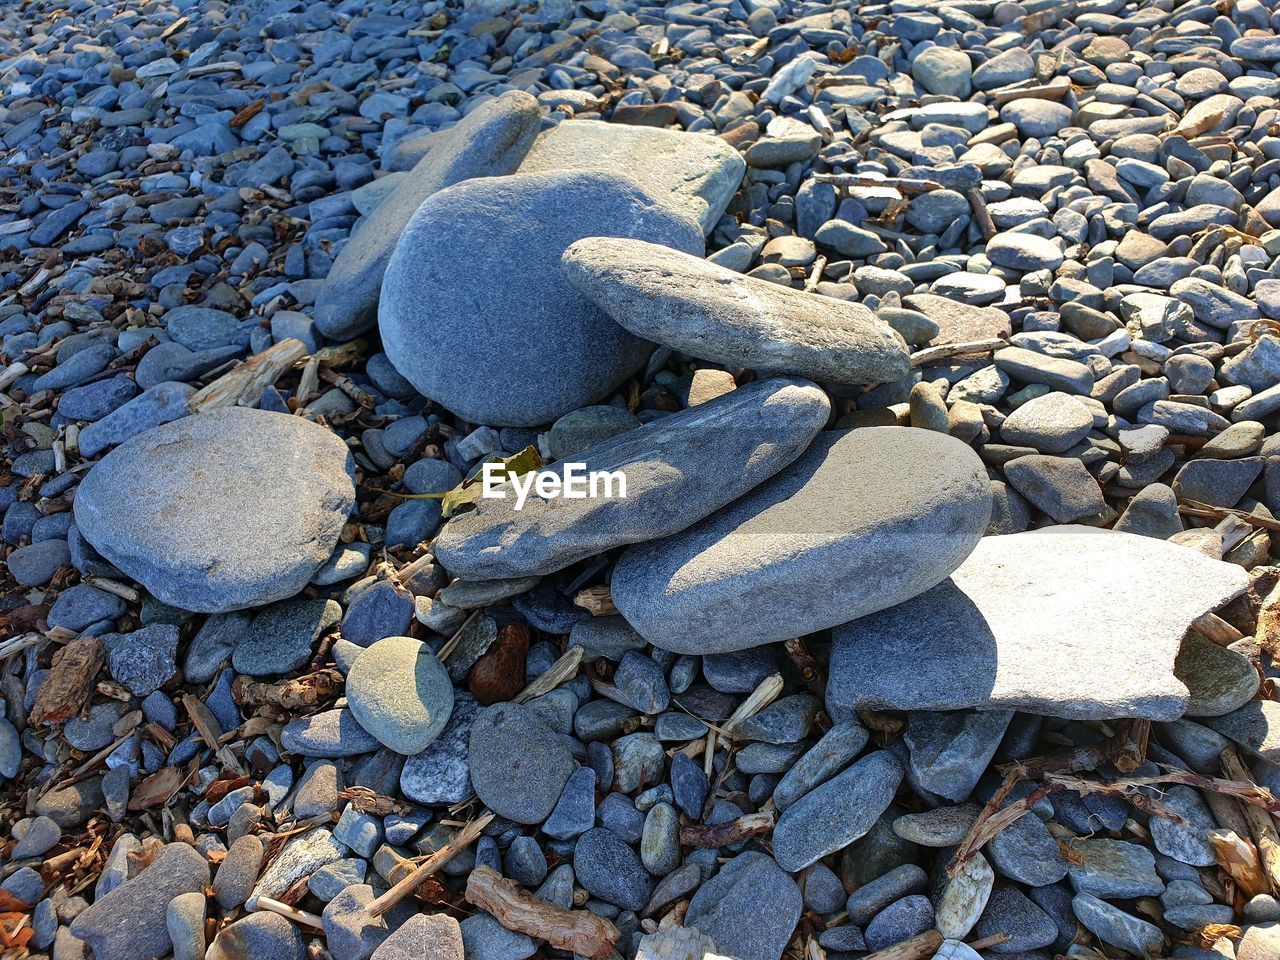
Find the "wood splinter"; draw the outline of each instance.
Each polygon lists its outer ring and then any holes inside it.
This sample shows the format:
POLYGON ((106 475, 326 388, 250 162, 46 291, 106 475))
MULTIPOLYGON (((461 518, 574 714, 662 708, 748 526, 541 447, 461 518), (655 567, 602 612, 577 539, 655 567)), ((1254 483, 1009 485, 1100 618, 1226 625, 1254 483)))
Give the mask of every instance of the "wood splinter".
POLYGON ((730 845, 753 836, 770 832, 774 826, 774 816, 770 813, 754 813, 737 818, 727 823, 715 825, 687 825, 680 828, 680 842, 684 845, 703 848, 716 848, 730 845))
POLYGON ((373 917, 380 916, 411 894, 431 876, 477 839, 496 816, 488 811, 460 830, 450 842, 427 858, 423 863, 385 893, 370 903, 368 913, 373 917))
POLYGON ((489 867, 476 866, 469 876, 464 896, 468 901, 491 914, 506 928, 546 942, 553 948, 569 951, 580 956, 602 960, 613 953, 615 944, 621 936, 619 929, 606 919, 586 910, 570 910, 538 899, 489 867))

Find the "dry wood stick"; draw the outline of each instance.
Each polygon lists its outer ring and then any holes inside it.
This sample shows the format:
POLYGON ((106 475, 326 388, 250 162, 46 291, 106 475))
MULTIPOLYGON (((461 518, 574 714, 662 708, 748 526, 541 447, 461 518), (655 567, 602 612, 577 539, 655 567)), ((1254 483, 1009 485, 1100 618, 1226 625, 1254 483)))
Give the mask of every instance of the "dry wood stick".
POLYGON ((772 813, 755 813, 742 816, 724 824, 712 825, 689 824, 680 828, 680 841, 682 845, 704 848, 716 848, 726 846, 753 836, 770 832, 774 826, 774 818, 772 813))
POLYGON ((1216 854, 1220 866, 1235 882, 1247 899, 1267 891, 1267 883, 1263 873, 1257 850, 1252 843, 1245 840, 1232 831, 1223 829, 1208 830, 1207 837, 1216 854))
POLYGON ((513 702, 522 704, 550 692, 576 675, 584 654, 583 646, 574 645, 535 680, 513 698, 513 702))
POLYGON ((315 914, 304 911, 266 896, 259 896, 257 900, 257 909, 275 913, 300 924, 318 930, 323 930, 322 918, 315 914))
POLYGON ((190 694, 183 694, 182 702, 194 726, 207 746, 215 751, 215 755, 224 769, 232 770, 242 776, 246 772, 228 746, 220 746, 222 731, 215 716, 207 705, 190 694))
POLYGON ((998 338, 987 338, 979 340, 929 347, 912 354, 909 361, 913 368, 967 354, 983 354, 993 352, 1009 345, 1006 340, 998 338))
MULTIPOLYGON (((1280 893, 1280 837, 1271 818, 1266 812, 1251 804, 1246 803, 1241 805, 1246 822, 1260 855, 1263 868, 1273 893, 1280 893)), ((1222 769, 1231 780, 1252 783, 1251 777, 1233 748, 1228 748, 1221 756, 1222 769)))
POLYGON ((385 893, 370 903, 368 911, 372 917, 380 916, 409 895, 433 874, 476 840, 496 816, 491 812, 485 812, 458 832, 450 842, 434 853, 410 874, 385 893))
POLYGON ((937 930, 929 930, 903 942, 865 956, 862 960, 930 960, 939 949, 944 939, 937 930))
POLYGON ((265 390, 307 353, 306 346, 297 339, 289 338, 248 359, 194 394, 188 402, 188 409, 194 413, 236 405, 256 406, 265 390))
POLYGON ((506 928, 546 942, 552 947, 599 960, 610 956, 621 934, 620 930, 606 919, 587 910, 569 910, 552 903, 540 900, 487 866, 476 866, 469 875, 465 895, 468 901, 491 914, 506 928))
POLYGON ((1244 634, 1225 620, 1210 611, 1202 615, 1191 624, 1191 628, 1211 642, 1219 646, 1226 646, 1243 638, 1244 634))

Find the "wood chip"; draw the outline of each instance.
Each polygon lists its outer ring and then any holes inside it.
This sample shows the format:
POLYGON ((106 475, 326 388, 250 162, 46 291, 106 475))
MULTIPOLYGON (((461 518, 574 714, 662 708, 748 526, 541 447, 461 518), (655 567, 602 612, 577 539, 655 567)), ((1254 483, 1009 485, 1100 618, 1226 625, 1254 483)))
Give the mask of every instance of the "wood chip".
POLYGON ((98 638, 89 636, 75 640, 65 646, 54 655, 48 675, 41 686, 27 722, 33 725, 57 724, 75 716, 88 705, 95 680, 105 661, 105 646, 98 638))

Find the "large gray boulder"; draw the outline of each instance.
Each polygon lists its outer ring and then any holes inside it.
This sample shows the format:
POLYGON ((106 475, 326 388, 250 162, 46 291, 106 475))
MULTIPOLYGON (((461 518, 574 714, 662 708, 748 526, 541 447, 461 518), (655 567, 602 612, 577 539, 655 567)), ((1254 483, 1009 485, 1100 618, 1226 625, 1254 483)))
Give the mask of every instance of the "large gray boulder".
POLYGON ((474 424, 527 426, 541 425, 607 395, 643 365, 653 346, 623 329, 567 282, 560 268, 560 256, 572 242, 587 236, 623 236, 644 239, 701 255, 702 235, 694 222, 658 204, 634 181, 616 173, 578 172, 517 175, 469 181, 434 195, 418 209, 400 239, 384 279, 378 317, 385 351, 399 372, 423 394, 474 424))
POLYGON ((315 325, 327 338, 347 340, 375 324, 382 278, 399 237, 422 202, 441 189, 468 179, 514 173, 533 143, 541 124, 537 99, 521 91, 511 91, 481 105, 435 139, 430 152, 417 163, 349 238, 331 267, 316 302, 315 325))
POLYGON ((731 366, 788 373, 828 382, 850 385, 890 382, 904 378, 911 368, 906 344, 896 332, 861 304, 834 299, 743 275, 705 260, 639 240, 594 237, 578 241, 567 249, 561 261, 568 281, 631 333, 690 355, 731 366))
POLYGON ((1187 689, 1174 674, 1174 663, 1190 622, 1241 593, 1250 579, 1241 567, 1206 557, 1196 550, 1144 536, 1066 525, 1041 531, 985 538, 948 580, 910 601, 835 629, 827 695, 828 706, 852 709, 949 710, 968 708, 1023 711, 1077 719, 1145 718, 1167 722, 1182 716, 1190 702, 1187 689))
POLYGON ((651 644, 674 652, 698 654, 725 652, 801 636, 901 602, 935 586, 963 561, 982 535, 990 518, 991 494, 984 464, 966 444, 944 434, 914 428, 881 427, 822 433, 800 459, 757 490, 678 535, 628 548, 616 565, 612 580, 612 597, 620 612, 651 644))
POLYGON ((162 601, 189 611, 222 612, 264 604, 298 594, 330 555, 355 502, 353 458, 343 441, 329 430, 301 418, 235 406, 189 417, 157 427, 124 443, 98 462, 79 486, 74 506, 77 528, 99 553, 162 601))
MULTIPOLYGON (((541 499, 532 494, 518 511, 514 499, 482 499, 475 510, 453 518, 432 543, 433 554, 454 575, 474 580, 546 575, 605 550, 677 533, 749 491, 797 458, 826 423, 831 409, 825 393, 811 383, 786 377, 751 383, 720 397, 608 439, 572 457, 591 471, 620 471, 626 478, 626 496, 541 499)), ((564 464, 547 468, 563 477, 564 464)))
POLYGON ((635 178, 654 199, 700 224, 704 233, 709 233, 726 209, 744 176, 746 164, 739 152, 721 138, 705 134, 587 120, 564 121, 540 135, 519 168, 520 173, 596 170, 625 173, 635 178))

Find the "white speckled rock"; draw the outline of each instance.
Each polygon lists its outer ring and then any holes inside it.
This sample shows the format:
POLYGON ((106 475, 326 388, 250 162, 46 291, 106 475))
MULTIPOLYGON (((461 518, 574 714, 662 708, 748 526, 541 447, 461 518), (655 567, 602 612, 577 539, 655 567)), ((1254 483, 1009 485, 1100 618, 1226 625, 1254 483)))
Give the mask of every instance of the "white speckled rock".
POLYGON ((827 703, 851 709, 949 710, 966 708, 1022 710, 1078 719, 1137 717, 1168 721, 1182 716, 1189 702, 1188 690, 1174 675, 1174 663, 1186 629, 1193 620, 1244 591, 1249 576, 1237 565, 1214 560, 1188 548, 1141 536, 1074 526, 985 538, 949 579, 913 600, 835 629, 827 703))

